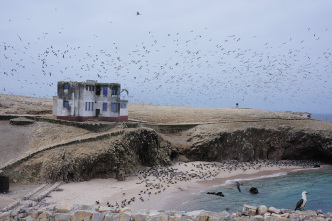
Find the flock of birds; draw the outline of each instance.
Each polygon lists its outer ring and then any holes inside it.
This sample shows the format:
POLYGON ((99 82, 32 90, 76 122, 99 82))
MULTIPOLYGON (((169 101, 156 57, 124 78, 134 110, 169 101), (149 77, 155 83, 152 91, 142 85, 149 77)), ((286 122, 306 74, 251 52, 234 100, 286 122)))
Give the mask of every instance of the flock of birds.
MULTIPOLYGON (((149 200, 151 196, 160 194, 166 191, 172 185, 177 185, 180 191, 187 182, 194 180, 211 180, 215 178, 221 173, 230 172, 233 170, 241 170, 244 172, 248 169, 260 170, 263 167, 275 167, 300 166, 304 168, 308 167, 312 167, 318 163, 303 161, 276 161, 262 160, 251 162, 241 162, 231 160, 233 161, 224 161, 221 163, 193 162, 178 162, 179 167, 153 167, 138 171, 137 174, 131 174, 138 177, 138 178, 136 195, 130 195, 122 191, 123 199, 121 202, 116 201, 112 202, 107 201, 106 206, 118 209, 131 205, 136 202, 142 203, 149 200), (193 169, 185 169, 187 168, 195 168, 193 169)), ((235 185, 241 193, 240 183, 236 182, 235 185)), ((106 202, 101 203, 98 199, 95 204, 101 205, 106 202)))
MULTIPOLYGON (((258 36, 244 37, 232 34, 216 40, 206 27, 205 32, 192 30, 187 32, 166 33, 162 34, 151 31, 145 33, 143 39, 137 38, 137 42, 110 42, 99 49, 94 44, 86 45, 60 44, 51 40, 62 36, 64 32, 63 28, 55 34, 45 32, 33 40, 26 40, 22 34, 18 35, 11 41, 0 43, 0 56, 2 60, 0 67, 0 72, 4 82, 13 82, 20 87, 20 91, 32 91, 33 95, 51 97, 56 91, 56 82, 60 80, 77 81, 84 81, 88 79, 96 79, 101 82, 118 82, 129 91, 129 95, 123 94, 124 98, 136 103, 142 103, 185 106, 212 106, 218 103, 236 102, 260 100, 272 104, 276 102, 291 100, 297 101, 299 97, 312 97, 312 94, 323 99, 327 99, 331 93, 331 74, 332 70, 331 49, 322 47, 319 42, 327 35, 318 36, 309 28, 305 30, 306 34, 300 39, 293 37, 278 42, 265 39, 258 36)), ((17 93, 17 87, 2 86, 0 93, 17 93)), ((100 36, 94 35, 96 43, 100 36)), ((137 12, 137 16, 141 16, 141 12, 137 12)), ((329 33, 327 28, 324 32, 329 33)))

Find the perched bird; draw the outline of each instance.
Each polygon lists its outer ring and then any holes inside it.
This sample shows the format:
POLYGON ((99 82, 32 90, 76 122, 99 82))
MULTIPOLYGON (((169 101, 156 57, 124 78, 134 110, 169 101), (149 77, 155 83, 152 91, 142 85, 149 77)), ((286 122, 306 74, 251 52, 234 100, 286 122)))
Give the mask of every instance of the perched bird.
POLYGON ((295 210, 300 210, 306 205, 307 201, 307 199, 306 194, 310 194, 305 191, 303 191, 302 194, 302 199, 297 202, 295 210))
POLYGON ((135 15, 141 15, 137 10, 137 14, 135 15))
POLYGON ((99 201, 98 199, 96 202, 96 203, 98 206, 100 202, 99 201))

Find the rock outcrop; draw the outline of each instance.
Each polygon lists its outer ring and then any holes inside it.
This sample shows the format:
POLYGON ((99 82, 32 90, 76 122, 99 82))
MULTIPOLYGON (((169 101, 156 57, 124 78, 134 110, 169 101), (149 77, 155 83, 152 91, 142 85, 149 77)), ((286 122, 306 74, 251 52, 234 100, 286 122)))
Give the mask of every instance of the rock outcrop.
POLYGON ((208 125, 198 126, 190 131, 188 141, 192 143, 190 147, 181 152, 190 160, 212 161, 216 161, 220 162, 224 160, 252 161, 258 159, 265 160, 317 160, 331 162, 332 158, 332 130, 327 130, 323 131, 284 126, 286 127, 247 127, 231 131, 217 128, 208 125))
POLYGON ((177 151, 171 146, 169 142, 163 140, 154 130, 146 128, 138 128, 136 129, 126 129, 123 134, 115 137, 104 137, 99 140, 82 143, 78 143, 41 152, 32 157, 28 160, 24 161, 12 168, 4 169, 4 174, 9 176, 11 180, 22 183, 26 183, 67 181, 79 181, 88 180, 94 178, 114 178, 121 177, 122 180, 126 175, 137 171, 138 166, 168 166, 177 155, 177 151))

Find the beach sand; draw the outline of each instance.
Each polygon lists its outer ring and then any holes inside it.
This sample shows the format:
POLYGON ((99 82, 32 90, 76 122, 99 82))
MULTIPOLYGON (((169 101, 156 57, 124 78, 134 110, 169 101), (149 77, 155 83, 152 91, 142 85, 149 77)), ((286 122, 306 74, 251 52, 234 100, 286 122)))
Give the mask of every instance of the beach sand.
MULTIPOLYGON (((48 208, 60 204, 71 204, 96 205, 96 201, 100 202, 99 206, 107 206, 107 201, 113 206, 128 207, 133 211, 137 211, 143 209, 169 210, 176 209, 178 205, 188 200, 192 194, 197 194, 203 191, 206 191, 212 187, 224 184, 228 180, 254 178, 284 172, 288 172, 304 167, 298 166, 284 166, 260 164, 250 165, 247 163, 243 166, 237 166, 238 169, 230 169, 232 164, 226 165, 221 163, 201 162, 190 162, 186 163, 177 163, 171 167, 154 169, 154 175, 146 170, 144 173, 131 176, 124 181, 118 181, 114 179, 94 179, 89 181, 76 183, 69 183, 61 185, 58 191, 52 192, 49 197, 44 200, 48 208), (167 176, 162 176, 162 173, 167 174, 167 171, 174 171, 173 176, 168 172, 168 177, 174 176, 170 179, 166 179, 167 176), (202 176, 195 178, 194 174, 202 176), (145 179, 142 174, 146 175, 145 179)), ((229 185, 234 185, 234 191, 239 191, 236 189, 235 180, 229 185)))

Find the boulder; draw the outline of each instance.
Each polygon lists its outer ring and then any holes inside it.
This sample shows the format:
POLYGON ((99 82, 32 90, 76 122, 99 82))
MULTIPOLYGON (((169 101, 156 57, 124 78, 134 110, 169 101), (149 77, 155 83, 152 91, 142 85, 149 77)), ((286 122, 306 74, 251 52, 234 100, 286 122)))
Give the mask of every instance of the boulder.
POLYGON ((125 221, 130 221, 132 217, 132 215, 131 211, 125 211, 127 212, 120 213, 119 216, 120 219, 118 220, 125 221))
POLYGON ((248 205, 245 204, 243 207, 243 209, 242 214, 246 216, 252 216, 256 215, 257 207, 248 205))
POLYGON ((234 220, 237 221, 249 221, 250 219, 250 217, 248 216, 242 216, 238 217, 235 217, 234 220))
POLYGON ((55 212, 60 213, 67 213, 73 210, 74 209, 74 205, 70 204, 63 203, 61 204, 56 206, 55 208, 55 212))
POLYGON ((309 210, 305 210, 307 211, 300 211, 299 210, 298 215, 303 216, 309 217, 313 216, 317 216, 317 213, 315 211, 309 210))
POLYGON ((219 212, 218 215, 218 217, 222 220, 228 220, 230 218, 230 214, 228 212, 224 211, 223 212, 219 212))
POLYGON ((40 214, 37 218, 37 220, 51 220, 53 216, 53 214, 52 213, 48 211, 45 211, 41 213, 40 214))
POLYGON ((251 187, 249 191, 251 194, 258 194, 259 193, 257 188, 255 187, 251 187))
POLYGON ((263 216, 267 211, 267 207, 264 205, 262 205, 257 208, 257 213, 258 215, 262 215, 263 216))
POLYGON ((91 220, 92 220, 93 212, 91 211, 82 210, 79 210, 75 211, 75 212, 73 216, 73 221, 91 220))
POLYGON ((111 207, 105 206, 98 206, 95 210, 101 213, 106 212, 110 212, 111 211, 111 207))
POLYGON ((4 213, 0 213, 0 220, 6 220, 6 218, 10 216, 10 212, 2 212, 4 213))
POLYGON ((292 212, 292 210, 288 209, 280 209, 281 213, 284 214, 286 213, 291 214, 292 212))
POLYGON ((264 217, 261 215, 257 215, 253 216, 250 220, 251 221, 264 221, 264 217))
POLYGON ((268 210, 268 212, 276 214, 280 214, 281 212, 281 210, 274 207, 269 207, 268 210))
POLYGON ((55 215, 55 221, 64 221, 71 220, 71 216, 72 215, 68 214, 59 213, 55 215))

